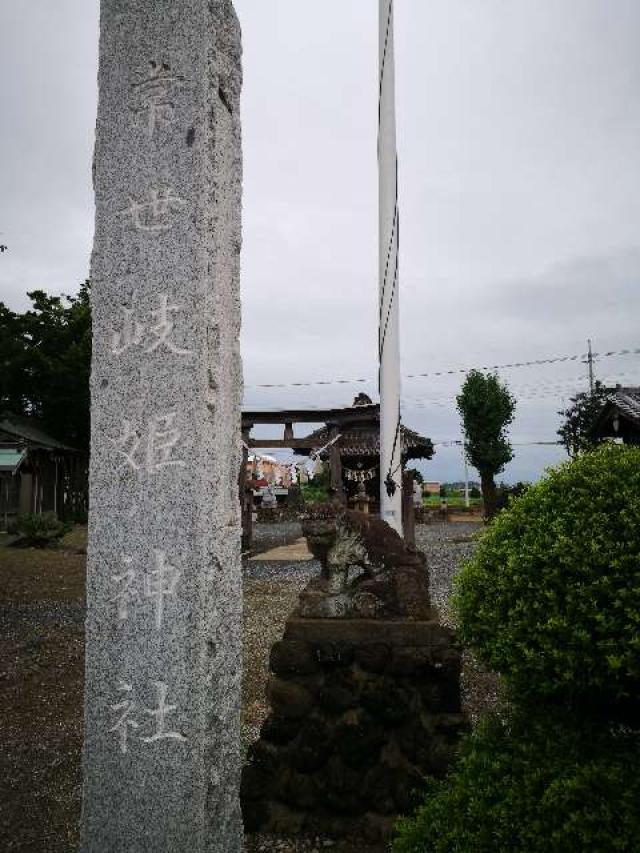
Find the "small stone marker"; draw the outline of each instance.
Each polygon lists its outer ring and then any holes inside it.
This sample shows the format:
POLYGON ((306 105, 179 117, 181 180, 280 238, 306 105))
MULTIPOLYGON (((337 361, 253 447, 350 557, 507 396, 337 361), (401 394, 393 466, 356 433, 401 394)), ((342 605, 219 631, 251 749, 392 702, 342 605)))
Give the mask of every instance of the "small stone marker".
POLYGON ((241 172, 239 100, 241 87, 240 30, 231 0, 102 0, 98 114, 95 159, 96 228, 92 267, 93 297, 92 435, 87 603, 84 782, 81 850, 88 853, 240 853, 242 830, 238 798, 240 769, 241 597, 239 501, 241 372, 238 340, 240 321, 239 279, 241 172))

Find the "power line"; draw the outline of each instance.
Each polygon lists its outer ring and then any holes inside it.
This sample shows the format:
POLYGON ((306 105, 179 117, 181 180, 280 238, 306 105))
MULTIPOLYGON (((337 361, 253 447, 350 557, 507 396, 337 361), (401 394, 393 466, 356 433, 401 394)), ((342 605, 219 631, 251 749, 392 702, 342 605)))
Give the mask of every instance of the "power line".
MULTIPOLYGON (((535 386, 528 386, 529 390, 522 390, 518 388, 511 388, 517 402, 525 402, 540 399, 555 399, 559 402, 563 398, 569 395, 573 396, 585 388, 575 383, 570 381, 567 385, 560 383, 552 385, 542 385, 537 390, 535 386)), ((433 397, 411 397, 402 399, 402 404, 405 409, 421 409, 435 407, 450 408, 452 403, 456 400, 456 394, 433 397)), ((326 410, 326 405, 320 406, 310 406, 305 402, 300 402, 299 407, 312 411, 315 407, 319 411, 326 410)), ((622 375, 618 375, 602 382, 605 385, 622 375)), ((276 412, 280 410, 280 406, 273 406, 272 410, 276 412)), ((267 408, 261 407, 265 412, 270 410, 267 408)), ((625 375, 630 375, 627 371, 625 375)))
MULTIPOLYGON (((584 382, 586 377, 581 376, 550 383, 544 383, 511 387, 510 391, 516 397, 516 401, 563 396, 569 393, 574 394, 579 393, 582 388, 578 383, 584 382)), ((428 405, 446 405, 457 398, 455 394, 432 397, 403 397, 403 403, 407 406, 414 408, 422 408, 428 405)), ((605 386, 624 376, 637 375, 634 371, 625 371, 615 374, 609 374, 601 380, 605 386)))
MULTIPOLYGON (((589 358, 589 353, 583 353, 498 364, 475 367, 460 367, 422 373, 403 374, 404 379, 432 378, 465 374, 472 370, 489 371, 541 366, 579 361, 583 361, 589 358)), ((272 389, 321 386, 375 383, 374 379, 370 377, 362 377, 347 379, 339 378, 310 380, 294 382, 249 384, 244 387, 248 389, 272 389)), ((591 353, 592 361, 605 358, 634 355, 640 355, 640 348, 628 348, 600 353, 591 353)))
MULTIPOLYGON (((510 441, 511 446, 561 446, 563 442, 556 440, 551 441, 545 440, 517 441, 510 441)), ((459 447, 463 445, 463 440, 458 440, 434 441, 431 443, 436 447, 459 447)))

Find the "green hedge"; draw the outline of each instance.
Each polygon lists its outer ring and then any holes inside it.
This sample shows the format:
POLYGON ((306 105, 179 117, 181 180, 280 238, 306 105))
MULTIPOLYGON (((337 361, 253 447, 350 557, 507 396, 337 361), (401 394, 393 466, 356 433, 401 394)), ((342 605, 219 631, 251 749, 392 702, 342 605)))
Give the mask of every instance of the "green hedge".
POLYGON ((443 782, 430 782, 425 802, 412 819, 401 820, 393 847, 394 853, 636 853, 640 847, 640 740, 637 734, 602 732, 595 728, 571 730, 561 722, 534 719, 517 712, 505 720, 495 716, 487 717, 464 743, 459 763, 443 782))
POLYGON ((55 513, 48 512, 40 515, 32 514, 18 517, 14 526, 15 531, 20 537, 18 544, 22 546, 39 547, 44 548, 60 539, 71 530, 71 525, 58 519, 55 513))
POLYGON ((548 701, 573 708, 594 709, 602 715, 602 707, 633 707, 640 694, 640 449, 608 445, 556 469, 511 504, 488 528, 476 553, 459 575, 454 600, 462 639, 492 669, 502 674, 516 701, 548 701))

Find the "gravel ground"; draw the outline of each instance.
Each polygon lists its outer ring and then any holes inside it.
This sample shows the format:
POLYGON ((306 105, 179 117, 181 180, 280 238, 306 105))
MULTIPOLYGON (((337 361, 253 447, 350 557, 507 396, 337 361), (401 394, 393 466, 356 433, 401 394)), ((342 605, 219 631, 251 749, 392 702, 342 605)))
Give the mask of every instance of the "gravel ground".
MULTIPOLYGON (((40 853, 66 853, 76 848, 80 798, 80 763, 82 727, 84 583, 84 556, 76 551, 19 552, 0 547, 0 688, 4 695, 0 707, 0 727, 3 745, 0 763, 0 850, 40 853)), ((283 626, 308 578, 319 570, 317 562, 249 562, 244 565, 245 665, 242 731, 244 748, 256 739, 268 710, 265 695, 270 646, 282 636, 283 626)), ((478 524, 434 524, 417 527, 417 546, 426 553, 430 569, 432 598, 445 614, 452 579, 461 561, 472 552, 478 524)), ((294 840, 257 836, 246 838, 246 853, 318 853, 329 848, 337 853, 371 853, 371 847, 339 844, 329 839, 294 840)), ((496 681, 467 656, 464 663, 463 688, 465 705, 472 717, 496 701, 496 681)), ((255 525, 256 552, 297 540, 302 533, 298 523, 255 525)))
MULTIPOLYGON (((437 522, 437 523, 416 526, 416 545, 426 555, 429 569, 431 599, 433 603, 439 609, 443 623, 451 625, 452 621, 448 606, 448 602, 452 589, 454 577, 463 562, 469 558, 475 550, 477 538, 482 532, 483 528, 482 524, 465 522, 452 524, 437 522)), ((474 725, 482 712, 496 705, 499 700, 499 684, 496 676, 484 668, 469 651, 464 651, 463 656, 463 667, 461 680, 463 707, 474 725)))
POLYGON ((473 523, 456 523, 455 525, 439 522, 416 526, 416 545, 427 557, 429 572, 430 595, 433 603, 441 612, 446 621, 446 605, 451 592, 453 579, 462 562, 472 555, 475 548, 475 541, 483 526, 473 523))
POLYGON ((275 547, 293 542, 302 536, 302 527, 300 522, 294 521, 289 522, 271 523, 260 523, 254 524, 253 531, 253 536, 252 553, 256 554, 261 553, 275 547))
POLYGON ((304 563, 249 563, 244 569, 244 610, 245 624, 244 631, 243 718, 243 745, 245 749, 259 736, 259 729, 267 714, 266 689, 269 667, 269 654, 272 645, 282 638, 284 623, 296 604, 300 592, 313 574, 319 571, 319 564, 313 561, 304 563))

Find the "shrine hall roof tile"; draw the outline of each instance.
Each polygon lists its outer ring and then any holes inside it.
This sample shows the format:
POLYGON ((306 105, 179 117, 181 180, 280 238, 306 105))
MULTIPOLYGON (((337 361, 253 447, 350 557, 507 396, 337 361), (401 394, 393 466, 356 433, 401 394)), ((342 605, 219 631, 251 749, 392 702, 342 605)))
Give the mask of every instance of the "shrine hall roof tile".
POLYGON ((20 443, 52 450, 72 451, 75 449, 66 445, 44 432, 39 422, 35 419, 4 412, 0 417, 0 432, 10 440, 20 443))
MULTIPOLYGON (((340 450, 340 455, 344 457, 351 456, 379 456, 380 448, 379 431, 375 429, 352 429, 341 432, 340 437, 336 443, 340 450)), ((430 458, 433 454, 433 445, 430 439, 423 436, 405 426, 401 426, 401 451, 405 459, 430 458)), ((330 433, 328 427, 323 427, 310 434, 309 438, 323 445, 330 441, 330 433)), ((299 451, 305 455, 306 451, 299 451)))

